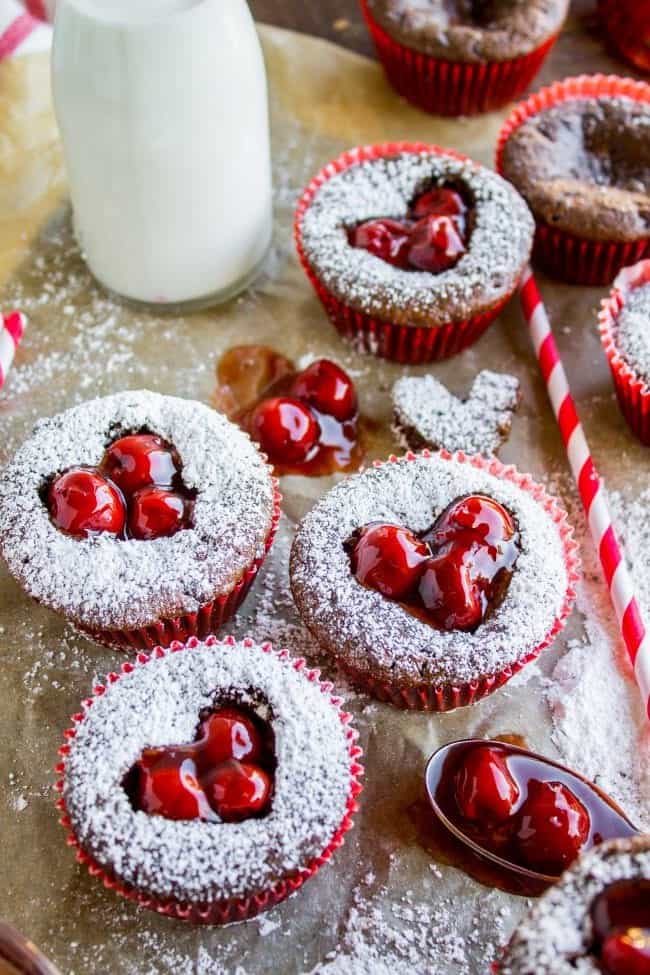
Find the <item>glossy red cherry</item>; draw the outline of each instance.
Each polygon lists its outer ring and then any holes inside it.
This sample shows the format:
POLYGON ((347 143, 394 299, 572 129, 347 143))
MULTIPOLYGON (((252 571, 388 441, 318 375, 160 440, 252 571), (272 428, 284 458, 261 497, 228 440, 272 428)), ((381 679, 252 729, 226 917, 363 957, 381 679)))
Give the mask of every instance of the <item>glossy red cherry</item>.
POLYGON ((326 359, 319 359, 300 373, 292 384, 291 395, 305 402, 314 409, 322 413, 330 415, 342 422, 353 418, 358 410, 357 396, 353 382, 344 370, 334 362, 326 359))
POLYGON ((601 961, 607 975, 650 975, 650 929, 630 928, 630 929, 612 934, 604 941, 601 951, 601 961))
POLYGON ((373 589, 392 599, 405 599, 414 592, 422 573, 429 551, 428 547, 407 529, 394 525, 378 523, 369 525, 362 529, 351 552, 352 571, 361 584, 373 589))
POLYGON ((608 885, 592 902, 591 913, 595 935, 601 942, 616 929, 625 930, 632 928, 650 929, 650 878, 638 877, 620 880, 608 885))
POLYGON ((436 187, 418 197, 415 201, 411 209, 412 214, 419 219, 431 215, 456 217, 463 218, 467 212, 467 207, 461 195, 455 190, 449 187, 436 187))
POLYGON ((460 813, 468 821, 497 825, 512 816, 519 801, 521 793, 518 785, 509 769, 504 752, 491 746, 485 745, 472 748, 464 757, 455 777, 455 796, 460 813))
POLYGON ((102 472, 116 483, 122 492, 128 497, 142 487, 153 485, 169 487, 172 483, 179 470, 179 459, 173 448, 158 436, 147 434, 135 434, 120 438, 108 447, 101 465, 102 472))
POLYGON ((349 241, 353 247, 362 248, 388 263, 406 270, 409 266, 408 252, 411 244, 410 235, 410 224, 390 219, 377 219, 365 222, 350 231, 348 235, 349 241))
POLYGON ((478 540, 491 547, 497 547, 503 542, 510 541, 517 532, 512 515, 498 502, 489 497, 481 495, 470 495, 460 499, 449 506, 440 516, 431 530, 424 535, 426 541, 433 547, 440 547, 456 539, 460 530, 468 532, 478 540))
POLYGON ((456 222, 453 218, 445 216, 427 216, 418 221, 411 234, 410 245, 408 249, 408 262, 412 268, 437 274, 455 266, 466 251, 466 247, 456 222))
POLYGON ((517 815, 515 831, 515 840, 523 865, 538 872, 556 876, 560 874, 574 861, 589 838, 590 828, 590 819, 588 811, 573 792, 560 782, 543 782, 533 779, 528 783, 528 795, 517 815))
POLYGON ((458 544, 450 545, 444 552, 427 560, 419 585, 419 596, 427 612, 441 629, 449 631, 454 630, 472 631, 483 621, 484 603, 480 590, 472 576, 469 555, 471 548, 458 544))
POLYGON ((128 525, 129 533, 132 538, 140 540, 152 540, 158 538, 171 536, 188 525, 186 498, 178 493, 164 488, 151 486, 139 490, 133 495, 129 506, 128 525))
POLYGON ((82 538, 101 532, 117 535, 121 534, 124 528, 126 515, 124 501, 117 487, 96 470, 88 468, 76 468, 62 474, 53 480, 48 490, 48 508, 53 522, 62 531, 75 537, 82 538))
POLYGON ((213 808, 224 822, 239 822, 264 811, 268 804, 271 791, 271 778, 263 769, 256 765, 231 759, 218 767, 204 779, 206 793, 213 808))
POLYGON ((199 818, 213 818, 204 792, 198 779, 196 765, 192 757, 182 749, 169 750, 161 749, 150 749, 145 751, 137 764, 138 776, 137 808, 151 815, 158 815, 175 820, 191 820, 199 818))
POLYGON ((316 444, 320 434, 319 424, 308 407, 297 399, 285 397, 276 397, 263 401, 254 411, 252 419, 252 434, 273 463, 299 463, 305 460, 316 444))
POLYGON ((248 715, 234 707, 225 707, 213 713, 201 723, 196 748, 200 756, 197 760, 202 767, 219 765, 230 759, 235 759, 240 761, 257 762, 262 754, 262 742, 260 734, 254 722, 248 715))

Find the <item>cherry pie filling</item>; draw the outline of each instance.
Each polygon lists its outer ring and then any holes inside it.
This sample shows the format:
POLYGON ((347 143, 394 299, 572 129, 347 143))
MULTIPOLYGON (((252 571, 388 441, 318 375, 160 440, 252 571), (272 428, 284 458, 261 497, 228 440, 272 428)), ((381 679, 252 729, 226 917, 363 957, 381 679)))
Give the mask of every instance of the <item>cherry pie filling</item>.
POLYGON ((418 196, 412 203, 403 219, 379 218, 365 221, 347 230, 348 240, 352 247, 364 249, 384 261, 404 271, 424 271, 437 274, 454 267, 466 252, 469 245, 471 208, 459 189, 454 186, 444 186, 434 187, 418 196))
POLYGON ((593 953, 599 958, 603 971, 609 975, 650 975, 650 879, 640 878, 618 881, 608 886, 592 903, 591 910, 594 938, 593 953))
POLYGON ((223 355, 218 366, 218 387, 215 405, 250 434, 266 454, 277 473, 319 476, 337 471, 350 471, 358 468, 363 456, 359 441, 359 412, 356 391, 352 380, 340 366, 328 359, 320 359, 298 372, 291 362, 266 346, 235 346, 223 355))
POLYGON ((373 522, 357 530, 345 543, 354 576, 362 585, 379 592, 386 598, 400 603, 407 611, 435 627, 446 631, 459 630, 473 632, 504 599, 519 555, 519 535, 513 516, 499 503, 484 495, 468 495, 455 500, 442 513, 428 530, 418 535, 399 525, 373 522))
POLYGON ((527 751, 504 743, 469 742, 447 759, 434 790, 436 803, 450 821, 465 835, 482 848, 517 866, 550 877, 558 877, 586 849, 612 838, 633 835, 634 829, 618 808, 601 793, 574 773, 527 751))
POLYGON ((151 540, 171 536, 192 525, 192 512, 195 493, 189 490, 183 482, 180 457, 174 447, 158 436, 147 432, 125 435, 111 443, 97 467, 79 466, 65 471, 52 479, 43 494, 52 521, 60 531, 76 538, 88 538, 100 533, 110 534, 119 539, 151 540))
POLYGON ((259 717, 252 708, 236 703, 225 703, 214 709, 202 712, 194 741, 190 743, 145 749, 125 778, 124 786, 134 809, 173 820, 202 820, 210 822, 237 822, 266 815, 270 810, 276 765, 273 732, 270 724, 259 717))

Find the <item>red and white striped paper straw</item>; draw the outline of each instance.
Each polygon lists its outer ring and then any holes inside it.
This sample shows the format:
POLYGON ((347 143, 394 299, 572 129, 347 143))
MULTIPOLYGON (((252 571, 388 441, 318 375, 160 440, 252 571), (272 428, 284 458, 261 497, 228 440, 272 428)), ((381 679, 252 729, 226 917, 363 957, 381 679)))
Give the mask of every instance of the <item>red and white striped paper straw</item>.
POLYGON ((648 716, 650 718, 650 637, 647 633, 630 575, 621 552, 605 497, 603 485, 595 467, 574 402, 545 307, 532 272, 529 267, 523 276, 520 288, 521 303, 547 389, 566 449, 570 465, 583 503, 592 537, 597 549, 623 639, 626 645, 648 716))
POLYGON ((5 380, 13 361, 16 350, 23 336, 26 324, 26 317, 20 311, 14 311, 2 316, 2 324, 0 328, 0 389, 4 384, 5 380))

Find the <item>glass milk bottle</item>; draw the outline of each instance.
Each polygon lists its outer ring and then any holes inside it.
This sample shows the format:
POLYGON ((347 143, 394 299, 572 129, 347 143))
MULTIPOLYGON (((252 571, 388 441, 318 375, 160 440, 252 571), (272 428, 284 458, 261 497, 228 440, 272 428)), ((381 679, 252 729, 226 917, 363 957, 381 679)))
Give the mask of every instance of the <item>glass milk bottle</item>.
POLYGON ((270 243, 272 223, 270 159, 266 75, 258 38, 246 0, 58 0, 53 53, 53 85, 56 111, 63 142, 73 207, 75 230, 86 261, 98 281, 110 291, 133 301, 175 310, 201 307, 229 299, 253 280, 263 262, 270 243))

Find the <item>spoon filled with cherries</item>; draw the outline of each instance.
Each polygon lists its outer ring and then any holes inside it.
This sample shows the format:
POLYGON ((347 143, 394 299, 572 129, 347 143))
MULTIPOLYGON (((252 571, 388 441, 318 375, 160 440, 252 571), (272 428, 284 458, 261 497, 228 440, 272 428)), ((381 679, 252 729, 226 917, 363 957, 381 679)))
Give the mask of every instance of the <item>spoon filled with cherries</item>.
POLYGON ((500 886, 529 894, 540 893, 555 882, 581 853, 606 840, 634 836, 640 832, 616 803, 593 783, 558 763, 510 743, 498 740, 468 739, 447 744, 434 753, 426 766, 425 781, 428 801, 438 822, 456 843, 470 856, 494 869, 500 886))

